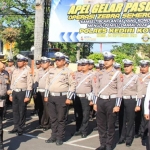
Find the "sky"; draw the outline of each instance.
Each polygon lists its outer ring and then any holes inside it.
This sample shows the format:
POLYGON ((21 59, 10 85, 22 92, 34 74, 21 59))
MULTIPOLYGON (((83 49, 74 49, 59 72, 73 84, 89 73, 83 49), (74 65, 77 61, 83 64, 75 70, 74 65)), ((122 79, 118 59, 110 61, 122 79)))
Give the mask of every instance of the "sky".
MULTIPOLYGON (((121 45, 121 43, 102 43, 102 52, 107 51, 111 51, 112 50, 114 45, 121 45)), ((101 50, 101 45, 99 43, 95 43, 93 46, 93 49, 90 50, 93 51, 95 53, 99 53, 101 50)))

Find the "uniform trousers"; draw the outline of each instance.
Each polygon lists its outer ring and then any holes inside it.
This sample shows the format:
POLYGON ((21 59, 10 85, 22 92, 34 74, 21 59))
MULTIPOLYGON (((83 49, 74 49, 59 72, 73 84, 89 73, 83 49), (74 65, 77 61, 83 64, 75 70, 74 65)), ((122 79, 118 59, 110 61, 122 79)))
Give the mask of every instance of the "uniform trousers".
POLYGON ((122 102, 119 114, 119 132, 120 140, 126 140, 126 142, 132 142, 134 137, 134 127, 135 113, 136 99, 123 99, 122 102))
POLYGON ((52 131, 51 136, 53 139, 62 140, 64 139, 65 131, 66 116, 67 110, 67 105, 65 104, 66 98, 66 96, 53 96, 49 95, 48 100, 49 114, 51 122, 51 129, 52 131))
POLYGON ((83 98, 76 96, 74 103, 75 112, 76 122, 76 131, 79 131, 84 134, 87 134, 88 127, 89 121, 90 110, 89 101, 87 98, 83 98))
POLYGON ((140 131, 141 137, 147 136, 148 130, 148 120, 145 119, 144 114, 144 104, 145 98, 142 98, 141 107, 141 122, 140 131))
POLYGON ((36 114, 38 111, 38 98, 39 94, 37 92, 36 94, 36 98, 33 98, 34 102, 34 110, 36 114))
POLYGON ((1 107, 0 108, 0 144, 4 143, 3 142, 3 123, 2 125, 3 117, 3 109, 5 108, 1 107))
POLYGON ((97 101, 97 109, 96 118, 98 129, 100 141, 101 145, 108 146, 112 146, 115 133, 115 126, 116 118, 117 114, 115 113, 113 113, 113 108, 115 107, 116 99, 104 99, 98 98, 97 101))
POLYGON ((14 125, 14 129, 19 130, 17 131, 22 132, 23 128, 23 127, 25 124, 26 119, 26 115, 27 103, 24 102, 24 98, 25 98, 26 91, 22 91, 18 92, 13 91, 12 95, 13 99, 12 103, 13 115, 14 125))
POLYGON ((49 103, 50 102, 45 102, 44 99, 44 92, 38 92, 40 93, 40 97, 41 99, 39 103, 39 108, 44 107, 42 108, 43 110, 41 121, 41 125, 44 127, 49 128, 50 127, 50 123, 49 110, 49 105, 48 107, 49 103))
POLYGON ((39 120, 39 125, 42 125, 41 121, 42 119, 44 107, 43 109, 44 106, 43 105, 43 100, 42 96, 40 92, 37 92, 36 95, 37 109, 39 120))

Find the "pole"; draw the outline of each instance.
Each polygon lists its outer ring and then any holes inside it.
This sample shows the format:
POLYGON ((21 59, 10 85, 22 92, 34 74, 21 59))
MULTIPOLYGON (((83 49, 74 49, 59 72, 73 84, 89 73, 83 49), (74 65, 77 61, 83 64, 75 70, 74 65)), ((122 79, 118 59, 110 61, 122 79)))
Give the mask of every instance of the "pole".
POLYGON ((43 40, 44 23, 44 0, 36 0, 35 13, 35 21, 34 36, 34 48, 35 46, 34 55, 34 60, 38 60, 40 59, 42 54, 43 40))

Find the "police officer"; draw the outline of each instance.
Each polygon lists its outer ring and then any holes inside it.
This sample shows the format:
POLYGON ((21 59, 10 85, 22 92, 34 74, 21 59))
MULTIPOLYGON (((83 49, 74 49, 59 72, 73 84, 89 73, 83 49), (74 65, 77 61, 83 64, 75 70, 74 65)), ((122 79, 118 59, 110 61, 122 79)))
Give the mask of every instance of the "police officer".
POLYGON ((23 131, 23 127, 25 124, 26 117, 26 112, 27 102, 29 102, 32 88, 32 77, 28 70, 25 66, 25 58, 23 55, 19 54, 17 56, 17 62, 18 68, 13 71, 10 89, 8 92, 10 95, 10 100, 12 101, 13 115, 14 126, 13 130, 9 131, 9 134, 17 133, 18 135, 22 135, 23 131))
POLYGON ((65 55, 65 60, 66 62, 65 67, 68 67, 70 62, 69 57, 65 55))
POLYGON ((3 72, 4 66, 3 61, 5 61, 3 56, 1 56, 0 61, 0 86, 1 84, 0 89, 0 150, 3 150, 3 126, 2 122, 3 118, 3 109, 5 105, 6 97, 7 90, 9 89, 9 76, 3 72))
POLYGON ((98 61, 100 69, 101 70, 105 69, 104 68, 104 60, 100 60, 98 61))
POLYGON ((28 57, 25 57, 25 66, 29 71, 30 73, 31 71, 31 69, 28 64, 28 57))
POLYGON ((15 69, 14 62, 15 61, 11 58, 7 58, 9 59, 7 61, 8 65, 5 69, 9 74, 9 78, 11 82, 11 80, 12 74, 15 69))
MULTIPOLYGON (((32 113, 31 111, 31 115, 37 115, 38 113, 38 100, 37 96, 38 98, 36 91, 36 86, 35 88, 33 83, 33 95, 34 105, 34 109, 32 113)), ((41 65, 41 60, 36 60, 35 65, 36 63, 36 69, 34 71, 34 78, 33 76, 34 79, 32 80, 35 80, 35 78, 40 70, 42 70, 41 65)), ((35 84, 35 81, 34 82, 35 84)))
POLYGON ((46 139, 46 143, 52 143, 56 141, 56 145, 62 145, 65 132, 65 126, 67 109, 67 105, 70 104, 70 103, 75 91, 75 83, 74 74, 69 71, 65 66, 65 55, 60 52, 56 52, 55 54, 56 58, 56 65, 57 67, 50 70, 46 81, 45 101, 48 101, 49 103, 49 113, 51 121, 51 127, 52 131, 51 136, 47 141, 46 139))
POLYGON ((119 122, 120 123, 119 126, 120 139, 118 143, 119 144, 125 143, 126 141, 126 145, 127 147, 131 146, 134 136, 134 127, 135 111, 139 111, 140 110, 139 105, 139 101, 140 103, 142 96, 141 98, 141 93, 139 87, 140 89, 140 84, 138 79, 138 75, 133 73, 133 63, 132 61, 128 59, 124 59, 123 61, 124 65, 124 70, 125 74, 123 74, 123 98, 121 107, 120 111, 119 122), (136 101, 137 99, 137 103, 136 101))
POLYGON ((103 52, 104 57, 104 61, 105 69, 101 71, 99 75, 98 86, 97 88, 93 88, 97 91, 94 91, 95 95, 94 106, 94 110, 98 111, 97 112, 96 118, 97 122, 98 130, 99 133, 101 146, 95 150, 112 150, 112 146, 115 133, 115 126, 116 116, 116 112, 119 112, 121 102, 122 94, 122 76, 121 72, 116 70, 113 66, 114 60, 115 55, 110 52, 103 52))
MULTIPOLYGON (((148 131, 150 136, 150 122, 149 119, 150 121, 150 93, 149 95, 150 91, 150 83, 149 81, 146 93, 146 95, 144 103, 144 115, 146 120, 149 121, 148 126, 148 131)), ((150 137, 149 135, 148 139, 149 146, 150 148, 150 137)))
POLYGON ((93 73, 89 71, 89 61, 86 59, 82 59, 82 73, 81 73, 77 76, 76 77, 76 97, 74 103, 75 110, 76 124, 76 131, 74 135, 81 135, 82 138, 86 138, 87 137, 88 125, 89 121, 90 107, 90 102, 92 99, 91 95, 92 93, 93 88, 92 85, 93 77, 93 73))
POLYGON ((139 138, 137 137, 141 136, 143 143, 144 144, 145 144, 144 142, 147 136, 148 131, 147 127, 148 129, 148 122, 149 121, 145 120, 144 113, 144 102, 146 94, 147 87, 150 80, 149 65, 150 61, 148 60, 141 60, 140 63, 140 71, 141 73, 139 75, 139 79, 141 84, 140 89, 142 92, 141 108, 141 111, 140 112, 136 114, 135 131, 135 138, 139 138), (140 127, 140 132, 139 130, 140 127))
POLYGON ((48 130, 50 127, 50 120, 48 110, 49 109, 48 102, 45 102, 44 99, 45 88, 47 76, 48 76, 50 68, 49 67, 50 63, 50 59, 46 57, 41 57, 41 65, 42 69, 39 70, 35 78, 34 82, 35 87, 37 90, 38 107, 39 124, 40 125, 36 128, 38 129, 43 128, 44 131, 48 130))
POLYGON ((100 67, 98 63, 97 63, 94 65, 97 72, 101 71, 100 70, 100 67))
POLYGON ((92 71, 93 71, 94 65, 94 61, 92 59, 88 59, 89 63, 89 70, 92 71))
POLYGON ((114 65, 114 67, 116 70, 120 70, 121 72, 121 65, 119 63, 115 62, 114 65))

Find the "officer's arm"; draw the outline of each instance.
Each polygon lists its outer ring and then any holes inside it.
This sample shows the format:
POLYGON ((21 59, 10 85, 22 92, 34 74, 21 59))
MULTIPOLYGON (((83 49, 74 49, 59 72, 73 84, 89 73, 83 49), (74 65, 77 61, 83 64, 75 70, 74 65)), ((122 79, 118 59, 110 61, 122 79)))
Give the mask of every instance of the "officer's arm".
POLYGON ((50 91, 49 92, 50 81, 49 72, 47 76, 46 75, 46 79, 45 92, 44 97, 47 98, 48 98, 49 93, 50 91))
POLYGON ((39 80, 39 71, 37 71, 33 74, 35 74, 34 79, 33 86, 32 84, 33 91, 33 95, 35 95, 37 90, 38 85, 39 83, 38 84, 39 80))
POLYGON ((74 96, 76 86, 75 75, 74 73, 70 71, 68 75, 69 83, 69 89, 67 95, 67 99, 68 99, 72 100, 74 96))
POLYGON ((28 71, 27 74, 27 88, 25 97, 28 98, 32 97, 31 96, 32 87, 33 81, 31 73, 28 71))
POLYGON ((118 107, 120 107, 121 106, 122 96, 123 82, 123 76, 121 72, 120 72, 118 76, 117 77, 117 95, 116 102, 115 106, 118 107))
POLYGON ((147 90, 146 95, 144 103, 144 113, 145 115, 149 115, 149 106, 150 96, 149 92, 150 94, 150 81, 147 88, 147 90))
POLYGON ((139 77, 137 77, 137 102, 136 106, 139 107, 141 106, 142 92, 142 85, 139 77))

